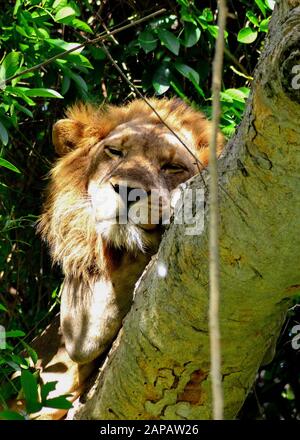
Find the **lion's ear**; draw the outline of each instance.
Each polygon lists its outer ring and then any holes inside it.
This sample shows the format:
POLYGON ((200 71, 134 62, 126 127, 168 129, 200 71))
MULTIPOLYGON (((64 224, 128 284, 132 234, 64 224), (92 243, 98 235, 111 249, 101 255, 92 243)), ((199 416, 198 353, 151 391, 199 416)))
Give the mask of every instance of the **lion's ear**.
POLYGON ((56 151, 58 155, 62 156, 76 148, 76 147, 80 142, 83 136, 85 125, 81 122, 75 120, 69 119, 61 119, 54 124, 52 132, 52 140, 56 151))

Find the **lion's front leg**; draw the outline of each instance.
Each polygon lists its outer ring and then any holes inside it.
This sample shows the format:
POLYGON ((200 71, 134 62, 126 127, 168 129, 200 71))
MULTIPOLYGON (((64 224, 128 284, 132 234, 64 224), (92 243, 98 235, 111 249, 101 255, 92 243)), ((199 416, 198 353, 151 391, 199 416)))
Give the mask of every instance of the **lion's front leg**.
POLYGON ((86 282, 81 279, 70 278, 66 278, 62 286, 61 307, 61 327, 65 342, 66 349, 71 359, 80 364, 87 363, 101 355, 108 347, 120 328, 122 323, 122 319, 129 310, 132 298, 132 290, 122 295, 117 295, 114 288, 112 281, 103 278, 95 281, 86 282))

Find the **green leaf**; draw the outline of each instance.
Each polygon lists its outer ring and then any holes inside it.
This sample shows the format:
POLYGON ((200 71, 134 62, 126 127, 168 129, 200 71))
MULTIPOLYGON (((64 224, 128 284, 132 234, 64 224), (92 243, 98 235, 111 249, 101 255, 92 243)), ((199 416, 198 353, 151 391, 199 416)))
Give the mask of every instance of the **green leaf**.
MULTIPOLYGON (((69 50, 70 50, 80 45, 77 43, 72 43, 63 41, 65 40, 57 39, 45 39, 45 43, 46 41, 50 46, 58 48, 64 50, 62 51, 69 50)), ((73 53, 80 53, 83 49, 83 47, 73 51, 73 53)))
MULTIPOLYGON (((6 336, 7 338, 9 337, 13 337, 13 338, 17 337, 21 337, 25 336, 25 333, 23 331, 19 330, 11 330, 6 332, 6 336)), ((0 159, 3 160, 5 159, 0 159)))
POLYGON ((160 95, 164 93, 169 89, 170 85, 170 72, 169 65, 165 63, 162 63, 162 65, 158 67, 154 73, 152 80, 152 84, 157 94, 160 95))
POLYGON ((6 312, 8 311, 6 307, 2 304, 0 302, 0 310, 6 312))
POLYGON ((57 383, 57 381, 52 381, 54 382, 48 382, 43 385, 42 384, 41 391, 41 398, 43 406, 45 406, 45 402, 49 393, 55 390, 57 383))
POLYGON ((13 16, 15 16, 17 13, 19 9, 22 4, 22 0, 16 0, 16 1, 13 12, 13 16))
MULTIPOLYGON (((218 35, 219 29, 217 25, 207 25, 207 29, 210 34, 216 39, 217 39, 218 35)), ((224 34, 225 40, 228 36, 228 32, 226 31, 224 31, 224 34)))
POLYGON ((226 93, 227 92, 220 92, 220 95, 221 101, 227 103, 225 102, 232 103, 233 103, 234 99, 231 95, 226 93))
POLYGON ((193 78, 190 78, 190 80, 193 84, 196 90, 201 97, 205 99, 205 95, 203 89, 199 86, 197 82, 195 82, 193 78))
POLYGON ((12 87, 8 86, 7 88, 6 86, 6 91, 10 92, 19 96, 26 97, 37 97, 54 98, 58 98, 63 99, 63 96, 56 91, 51 89, 45 88, 32 88, 32 89, 25 87, 12 87))
POLYGON ((32 360, 33 363, 36 364, 38 360, 38 355, 34 349, 32 348, 22 340, 20 341, 26 350, 28 354, 32 360))
POLYGON ((52 298, 54 299, 58 297, 58 287, 57 287, 52 291, 51 295, 51 299, 52 298))
POLYGON ((61 396, 54 398, 45 400, 43 403, 44 406, 53 408, 62 409, 69 409, 73 407, 73 404, 69 401, 67 400, 66 396, 61 396))
POLYGON ((170 81, 170 86, 174 89, 176 93, 181 99, 189 104, 190 104, 189 100, 188 99, 180 85, 179 82, 174 79, 173 81, 170 81))
MULTIPOLYGON (((12 361, 7 361, 7 364, 14 370, 20 372, 21 370, 20 365, 12 361)), ((7 346, 6 348, 8 348, 7 346)))
MULTIPOLYGON (((26 38, 30 37, 31 36, 27 34, 27 33, 21 26, 17 25, 16 26, 15 28, 18 33, 26 38)), ((32 27, 31 29, 33 29, 32 27)))
POLYGON ((201 16, 204 20, 208 22, 212 22, 214 18, 213 17, 213 13, 211 9, 209 8, 205 8, 202 13, 201 16))
POLYGON ((256 39, 258 34, 256 30, 254 30, 249 27, 244 27, 246 28, 242 28, 239 32, 237 38, 238 41, 245 44, 249 44, 253 43, 256 39))
POLYGON ((27 411, 30 413, 38 412, 42 407, 41 403, 38 400, 38 386, 36 378, 33 373, 32 373, 27 370, 22 370, 21 375, 21 383, 25 398, 26 406, 27 411))
POLYGON ((10 94, 15 95, 22 98, 28 105, 30 105, 34 106, 35 104, 35 102, 27 96, 26 96, 25 92, 30 89, 22 87, 20 87, 6 86, 8 87, 5 88, 5 92, 10 94))
POLYGON ((25 417, 18 413, 14 411, 6 410, 0 412, 0 419, 3 420, 25 420, 25 417))
POLYGON ((91 48, 90 46, 90 52, 92 55, 94 59, 98 60, 102 60, 106 59, 106 55, 102 48, 92 46, 91 48))
POLYGON ((218 31, 219 29, 217 25, 209 25, 208 24, 207 29, 212 36, 216 39, 217 39, 218 35, 218 31))
POLYGON ((188 8, 184 7, 182 7, 181 10, 180 18, 184 21, 194 23, 192 24, 197 25, 197 22, 193 16, 188 8))
MULTIPOLYGON (((80 53, 81 52, 83 48, 78 49, 72 52, 64 55, 64 57, 55 61, 55 63, 60 64, 66 64, 68 60, 68 62, 72 62, 77 67, 85 67, 93 69, 94 67, 93 66, 87 58, 80 53)), ((70 50, 79 46, 78 45, 77 43, 65 43, 64 41, 60 40, 56 40, 46 39, 48 40, 44 40, 53 47, 55 48, 59 48, 61 49, 61 53, 66 50, 70 50)))
POLYGON ((65 58, 69 63, 69 61, 73 63, 76 67, 86 67, 91 69, 95 68, 93 66, 87 58, 81 54, 77 53, 73 52, 75 53, 71 53, 65 56, 65 58))
POLYGON ((75 72, 70 72, 69 74, 71 78, 76 84, 77 85, 79 90, 84 92, 85 93, 89 92, 88 91, 88 87, 84 79, 79 75, 74 73, 75 72))
POLYGON ((90 33, 92 34, 93 32, 89 25, 83 21, 76 18, 72 18, 71 21, 67 23, 69 25, 77 29, 81 30, 85 32, 90 33))
POLYGON ((19 366, 23 366, 25 369, 28 368, 28 364, 24 358, 18 355, 12 354, 11 353, 11 358, 14 363, 19 366))
POLYGON ((269 26, 270 18, 272 17, 269 17, 261 21, 260 26, 259 28, 261 32, 265 32, 267 33, 269 29, 268 26, 269 26))
POLYGON ((66 22, 66 18, 68 21, 71 17, 75 17, 77 14, 75 10, 72 7, 68 6, 67 6, 60 9, 59 10, 54 17, 57 22, 66 22))
POLYGON ((21 59, 22 57, 20 52, 12 52, 7 55, 6 56, 3 60, 0 67, 0 83, 5 80, 14 75, 17 71, 20 65, 21 59))
POLYGON ((17 173, 21 173, 20 170, 8 161, 2 158, 0 158, 0 168, 1 166, 9 169, 10 169, 10 170, 15 172, 17 173))
POLYGON ((265 18, 266 14, 266 8, 264 4, 264 1, 262 0, 255 0, 255 2, 258 7, 264 16, 265 18))
POLYGON ((283 398, 284 398, 288 400, 295 400, 295 395, 293 390, 290 384, 286 384, 284 388, 284 389, 281 394, 283 398))
POLYGON ((226 126, 222 127, 222 131, 225 136, 227 137, 231 137, 234 133, 236 128, 236 124, 234 123, 232 123, 226 126))
POLYGON ((56 98, 63 99, 63 97, 61 94, 56 91, 52 89, 42 88, 32 88, 25 91, 26 96, 33 97, 39 97, 52 98, 56 98))
POLYGON ((246 15, 250 22, 256 26, 259 26, 259 21, 255 14, 254 15, 253 11, 250 10, 246 12, 246 15))
POLYGON ((35 32, 37 36, 37 37, 42 38, 49 38, 49 34, 47 30, 43 28, 37 28, 36 27, 35 32))
POLYGON ((24 113, 28 116, 32 118, 33 118, 33 113, 27 108, 23 106, 16 101, 14 103, 15 108, 24 113))
POLYGON ((226 89, 225 92, 221 92, 222 96, 222 100, 228 100, 228 102, 237 101, 243 103, 244 103, 247 98, 249 94, 249 90, 248 88, 244 88, 236 89, 232 88, 230 89, 226 89))
POLYGON ((63 7, 68 5, 68 0, 55 0, 52 6, 55 9, 61 9, 63 7))
POLYGON ((157 45, 157 40, 154 35, 151 31, 146 30, 146 31, 141 32, 138 37, 138 40, 145 53, 148 53, 156 49, 157 45))
POLYGON ((237 89, 233 89, 236 90, 237 90, 243 93, 245 99, 247 99, 249 96, 250 92, 250 88, 245 86, 243 87, 241 87, 237 89))
POLYGON ((164 29, 159 29, 157 32, 158 36, 161 41, 170 51, 176 55, 180 54, 179 53, 180 45, 179 41, 176 36, 172 33, 164 29))
POLYGON ((200 28, 189 22, 186 22, 184 28, 184 37, 183 42, 184 46, 189 48, 190 47, 194 46, 199 40, 201 35, 201 31, 200 28))
MULTIPOLYGON (((2 141, 3 145, 7 145, 9 137, 8 138, 8 134, 7 130, 1 121, 0 122, 0 140, 2 141)), ((3 166, 5 166, 4 164, 3 166)))
POLYGON ((179 62, 175 62, 174 67, 175 65, 176 70, 182 74, 186 78, 199 84, 200 79, 199 75, 194 69, 187 65, 179 62))
POLYGON ((70 87, 71 81, 70 82, 70 77, 66 75, 64 75, 63 78, 61 87, 61 91, 62 95, 65 95, 68 91, 70 87))

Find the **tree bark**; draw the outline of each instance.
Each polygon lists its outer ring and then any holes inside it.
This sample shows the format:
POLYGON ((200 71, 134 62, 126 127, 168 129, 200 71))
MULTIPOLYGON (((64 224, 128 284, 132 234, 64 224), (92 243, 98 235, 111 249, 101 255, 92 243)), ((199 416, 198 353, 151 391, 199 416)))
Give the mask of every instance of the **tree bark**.
MULTIPOLYGON (((300 289, 299 251, 300 247, 299 227, 300 223, 300 94, 293 67, 300 64, 300 0, 282 0, 277 5, 272 17, 269 35, 256 71, 251 93, 242 122, 235 136, 229 143, 219 162, 220 189, 220 274, 221 296, 220 315, 222 354, 222 371, 224 395, 224 414, 227 419, 235 418, 252 384, 265 355, 275 343, 292 296, 300 289)), ((165 235, 158 253, 151 261, 136 287, 134 303, 99 375, 92 396, 73 417, 80 419, 212 419, 208 316, 208 224, 209 206, 206 202, 204 216, 204 231, 198 236, 185 235, 185 226, 172 224, 165 235), (167 268, 167 277, 158 277, 158 266, 162 262, 167 268)), ((197 176, 188 183, 190 188, 203 188, 202 178, 197 176)), ((208 200, 208 191, 206 187, 204 199, 208 200)), ((205 181, 210 177, 204 172, 205 181)))

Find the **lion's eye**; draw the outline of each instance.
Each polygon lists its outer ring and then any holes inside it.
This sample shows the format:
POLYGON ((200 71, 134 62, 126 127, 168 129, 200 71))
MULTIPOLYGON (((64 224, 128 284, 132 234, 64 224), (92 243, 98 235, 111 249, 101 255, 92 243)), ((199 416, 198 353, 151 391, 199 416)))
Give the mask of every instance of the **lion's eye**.
POLYGON ((162 170, 167 173, 171 173, 173 174, 182 172, 186 170, 183 166, 177 164, 167 163, 162 166, 162 170))
POLYGON ((109 146, 105 146, 104 149, 105 153, 110 157, 114 158, 119 157, 117 158, 122 158, 124 155, 122 151, 117 149, 117 148, 109 146))

